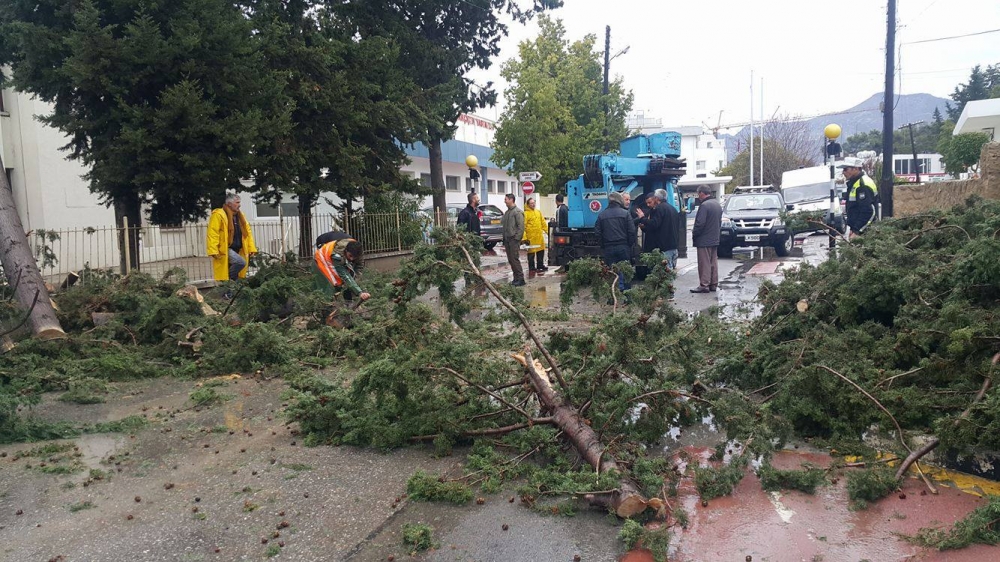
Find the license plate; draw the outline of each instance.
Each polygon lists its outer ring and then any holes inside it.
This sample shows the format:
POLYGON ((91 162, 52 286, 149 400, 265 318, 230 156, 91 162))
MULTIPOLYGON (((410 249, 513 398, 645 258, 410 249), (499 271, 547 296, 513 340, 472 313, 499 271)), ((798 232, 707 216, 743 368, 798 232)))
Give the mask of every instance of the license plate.
POLYGON ((745 235, 744 237, 745 241, 750 242, 759 242, 761 239, 761 235, 745 235))
POLYGON ((490 221, 490 224, 494 225, 498 225, 501 224, 501 220, 497 219, 495 219, 490 221))

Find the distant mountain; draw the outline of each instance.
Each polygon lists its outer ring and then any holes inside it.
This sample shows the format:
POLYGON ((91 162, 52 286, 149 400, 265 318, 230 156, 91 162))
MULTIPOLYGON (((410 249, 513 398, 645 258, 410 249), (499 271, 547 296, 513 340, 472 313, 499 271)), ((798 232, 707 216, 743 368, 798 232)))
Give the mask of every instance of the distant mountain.
MULTIPOLYGON (((818 158, 821 153, 823 131, 826 125, 835 123, 841 126, 843 131, 840 142, 855 134, 882 129, 883 117, 880 107, 883 97, 883 93, 877 93, 855 106, 845 110, 812 118, 806 121, 809 137, 815 140, 815 148, 813 152, 818 158)), ((923 121, 928 122, 932 120, 935 108, 939 109, 942 115, 947 115, 945 105, 950 100, 922 93, 898 96, 895 104, 894 115, 894 126, 898 127, 909 122, 923 121)), ((730 160, 736 155, 736 141, 726 142, 730 152, 730 160)), ((739 134, 731 137, 733 139, 742 136, 747 132, 745 127, 739 134)))

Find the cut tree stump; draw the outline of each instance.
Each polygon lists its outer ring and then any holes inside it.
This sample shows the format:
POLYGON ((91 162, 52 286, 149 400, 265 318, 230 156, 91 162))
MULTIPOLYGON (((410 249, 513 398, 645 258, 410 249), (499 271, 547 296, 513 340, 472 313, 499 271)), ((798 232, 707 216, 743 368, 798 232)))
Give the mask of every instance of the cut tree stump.
MULTIPOLYGON (((28 313, 32 330, 36 337, 44 339, 66 338, 58 320, 49 295, 33 255, 15 206, 11 189, 5 173, 0 172, 0 264, 8 281, 14 288, 14 298, 28 313)), ((0 170, 4 169, 2 161, 0 161, 0 170)))

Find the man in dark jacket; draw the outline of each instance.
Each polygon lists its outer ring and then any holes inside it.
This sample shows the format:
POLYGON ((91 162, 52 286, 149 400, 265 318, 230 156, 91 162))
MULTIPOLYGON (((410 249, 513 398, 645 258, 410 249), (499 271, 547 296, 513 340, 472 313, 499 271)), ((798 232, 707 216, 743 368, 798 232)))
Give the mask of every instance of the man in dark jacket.
POLYGON ((525 286, 523 270, 520 261, 520 245, 524 235, 525 223, 523 211, 516 206, 516 196, 512 193, 507 193, 504 200, 507 209, 502 218, 503 244, 513 275, 513 279, 510 284, 514 286, 525 286))
POLYGON ((694 293, 701 293, 716 292, 718 283, 718 261, 717 248, 720 241, 722 210, 718 201, 713 197, 711 187, 702 185, 698 189, 698 198, 701 203, 696 215, 696 219, 692 231, 693 245, 697 249, 699 278, 699 287, 690 290, 694 293))
POLYGON ((457 223, 459 227, 464 227, 465 230, 478 236, 481 232, 480 217, 478 207, 480 200, 479 195, 474 192, 468 193, 468 205, 458 214, 457 223))
POLYGON ((850 229, 850 239, 863 233, 867 227, 877 219, 878 188, 876 183, 863 172, 863 159, 852 157, 848 157, 836 166, 843 169, 843 174, 846 180, 846 190, 844 195, 847 200, 845 206, 846 222, 850 229))
MULTIPOLYGON (((596 220, 595 229, 602 250, 604 263, 609 267, 620 262, 630 262, 632 248, 636 245, 637 234, 635 225, 625 205, 623 198, 620 193, 613 192, 609 194, 607 209, 601 212, 596 220)), ((618 274, 618 285, 620 290, 624 291, 630 289, 630 284, 626 282, 623 275, 618 274)))
POLYGON ((643 252, 660 251, 668 262, 669 269, 674 269, 676 265, 678 243, 677 238, 677 223, 679 216, 676 210, 666 201, 667 195, 665 189, 658 189, 646 198, 646 206, 649 210, 645 212, 638 210, 639 217, 637 224, 644 229, 645 235, 643 246, 643 252))

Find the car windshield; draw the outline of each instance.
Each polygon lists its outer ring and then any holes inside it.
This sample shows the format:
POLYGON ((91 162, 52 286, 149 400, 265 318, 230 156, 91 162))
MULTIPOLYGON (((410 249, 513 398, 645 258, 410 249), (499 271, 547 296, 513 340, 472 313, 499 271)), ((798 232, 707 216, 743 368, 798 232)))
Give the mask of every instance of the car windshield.
POLYGON ((482 212, 484 216, 491 216, 495 217, 502 216, 503 212, 496 206, 487 204, 488 205, 480 205, 479 208, 482 212))
POLYGON ((725 210, 729 211, 762 210, 779 210, 782 208, 780 196, 772 194, 755 194, 751 195, 732 195, 727 202, 725 210))
POLYGON ((782 192, 786 202, 790 204, 795 203, 809 202, 829 200, 830 195, 830 181, 820 183, 784 188, 782 192))

